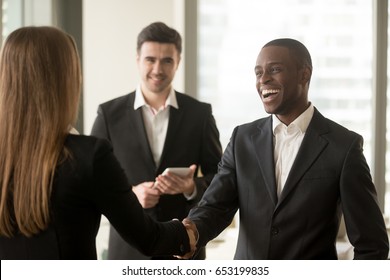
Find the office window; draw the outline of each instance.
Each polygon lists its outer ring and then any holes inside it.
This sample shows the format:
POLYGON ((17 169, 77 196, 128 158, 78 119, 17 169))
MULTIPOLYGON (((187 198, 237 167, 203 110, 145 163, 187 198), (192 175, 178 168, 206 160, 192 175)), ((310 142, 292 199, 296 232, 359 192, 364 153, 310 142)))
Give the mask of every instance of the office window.
POLYGON ((2 42, 4 41, 6 34, 6 27, 5 27, 7 23, 8 19, 8 12, 7 14, 8 6, 8 1, 6 0, 0 0, 1 8, 1 17, 0 15, 1 21, 1 25, 0 23, 1 29, 1 33, 2 37, 1 38, 2 42))
POLYGON ((234 126, 266 115, 259 97, 256 91, 254 69, 255 61, 262 45, 272 39, 280 37, 290 37, 302 41, 308 48, 311 53, 314 67, 309 97, 312 102, 324 115, 361 134, 365 139, 365 154, 369 162, 371 157, 372 69, 372 2, 363 0, 335 0, 329 1, 313 0, 271 1, 241 0, 199 0, 199 97, 212 103, 221 132, 223 144, 226 145, 234 126))
MULTIPOLYGON (((364 153, 370 166, 372 166, 373 127, 372 123, 373 103, 372 75, 373 43, 373 10, 372 1, 360 0, 295 0, 287 1, 279 0, 269 1, 247 0, 198 0, 199 44, 198 97, 213 104, 214 115, 221 133, 221 140, 224 147, 227 145, 232 131, 237 125, 266 116, 260 99, 255 88, 254 66, 260 48, 268 41, 281 37, 290 37, 302 41, 311 52, 314 69, 308 98, 325 116, 364 136, 364 153)), ((390 191, 387 191, 387 212, 390 213, 390 191)))
MULTIPOLYGON (((387 104, 386 112, 387 116, 386 119, 386 127, 387 125, 386 134, 386 174, 385 179, 386 183, 385 202, 385 212, 389 217, 390 215, 390 105, 389 107, 390 101, 390 71, 388 70, 387 70, 387 104)), ((389 49, 390 45, 390 41, 388 41, 387 66, 387 69, 390 67, 390 54, 389 49)), ((388 24, 388 40, 390 39, 390 33, 389 35, 390 25, 390 21, 388 24)), ((390 12, 389 10, 388 16, 390 19, 390 12)), ((390 223, 390 220, 387 221, 390 223)))
POLYGON ((18 28, 22 26, 23 26, 23 20, 24 4, 23 0, 2 0, 2 26, 2 38, 3 40, 7 37, 9 33, 18 28))

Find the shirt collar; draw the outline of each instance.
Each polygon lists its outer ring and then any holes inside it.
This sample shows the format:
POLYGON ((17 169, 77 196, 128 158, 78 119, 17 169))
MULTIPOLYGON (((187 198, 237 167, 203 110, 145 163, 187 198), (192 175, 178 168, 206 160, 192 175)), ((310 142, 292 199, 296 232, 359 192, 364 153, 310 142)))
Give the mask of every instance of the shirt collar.
MULTIPOLYGON (((135 96, 134 106, 134 110, 136 110, 141 107, 144 106, 149 106, 146 102, 146 101, 142 93, 140 85, 138 85, 136 89, 135 96)), ((177 109, 179 108, 179 106, 177 102, 176 93, 174 89, 172 87, 168 96, 165 103, 165 107, 170 106, 171 106, 177 109)))
MULTIPOLYGON (((294 126, 298 127, 301 132, 301 133, 305 133, 313 116, 314 112, 314 106, 310 103, 309 107, 297 118, 288 126, 294 126)), ((273 116, 272 114, 273 126, 273 132, 275 136, 276 131, 275 131, 278 127, 283 126, 288 127, 280 121, 275 114, 273 116)))

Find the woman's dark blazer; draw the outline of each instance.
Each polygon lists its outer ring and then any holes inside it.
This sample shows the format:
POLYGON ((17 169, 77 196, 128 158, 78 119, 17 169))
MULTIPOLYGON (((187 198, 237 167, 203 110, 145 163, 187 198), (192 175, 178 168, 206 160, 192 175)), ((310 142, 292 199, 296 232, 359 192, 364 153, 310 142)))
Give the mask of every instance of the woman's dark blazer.
POLYGON ((126 175, 113 154, 111 146, 108 141, 95 138, 91 136, 68 135, 65 145, 70 152, 70 157, 58 165, 56 170, 50 203, 51 219, 48 229, 30 238, 25 237, 19 234, 12 238, 0 237, 0 259, 96 259, 96 236, 98 232, 102 213, 110 222, 127 242, 146 254, 180 255, 189 250, 188 237, 184 228, 179 221, 168 222, 163 224, 154 222, 143 210, 127 181, 126 175))

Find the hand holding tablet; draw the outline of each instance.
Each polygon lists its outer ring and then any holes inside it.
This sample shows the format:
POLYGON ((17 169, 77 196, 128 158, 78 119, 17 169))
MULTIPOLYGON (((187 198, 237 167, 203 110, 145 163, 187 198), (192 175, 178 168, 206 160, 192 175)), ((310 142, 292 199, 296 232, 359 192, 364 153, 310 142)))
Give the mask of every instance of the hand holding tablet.
POLYGON ((184 194, 188 196, 194 193, 194 189, 196 188, 195 182, 193 176, 197 166, 194 164, 189 167, 170 167, 165 169, 164 172, 156 177, 155 187, 163 194, 167 194, 171 195, 178 194, 184 194))

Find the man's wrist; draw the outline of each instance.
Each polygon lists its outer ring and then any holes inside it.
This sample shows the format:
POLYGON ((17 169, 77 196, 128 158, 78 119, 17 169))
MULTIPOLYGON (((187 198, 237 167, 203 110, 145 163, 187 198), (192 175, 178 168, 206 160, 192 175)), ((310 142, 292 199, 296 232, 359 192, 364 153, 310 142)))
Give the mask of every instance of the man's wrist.
POLYGON ((195 182, 193 182, 193 190, 190 194, 188 193, 183 193, 184 197, 188 200, 191 200, 195 198, 197 194, 197 190, 195 182))

